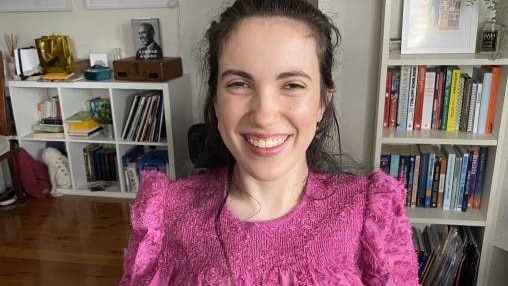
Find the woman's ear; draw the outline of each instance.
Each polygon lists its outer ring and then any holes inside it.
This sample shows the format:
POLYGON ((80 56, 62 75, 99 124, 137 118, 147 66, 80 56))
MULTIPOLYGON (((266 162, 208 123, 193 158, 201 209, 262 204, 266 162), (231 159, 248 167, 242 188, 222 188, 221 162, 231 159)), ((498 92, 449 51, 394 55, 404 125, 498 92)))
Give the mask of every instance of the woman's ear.
POLYGON ((333 102, 334 89, 329 88, 326 92, 326 101, 321 106, 319 114, 318 122, 320 122, 322 119, 325 111, 329 104, 333 104, 332 100, 333 102))

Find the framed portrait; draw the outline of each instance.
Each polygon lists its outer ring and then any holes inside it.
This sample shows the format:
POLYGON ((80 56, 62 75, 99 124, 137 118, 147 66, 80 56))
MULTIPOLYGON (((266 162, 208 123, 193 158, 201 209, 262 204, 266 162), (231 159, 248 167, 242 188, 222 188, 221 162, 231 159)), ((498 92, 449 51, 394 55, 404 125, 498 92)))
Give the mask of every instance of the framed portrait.
POLYGON ((479 8, 478 4, 471 5, 465 0, 404 0, 402 31, 401 54, 444 53, 475 53, 479 8))
POLYGON ((154 8, 169 7, 170 5, 168 0, 84 0, 85 7, 88 9, 112 9, 133 8, 154 8))
POLYGON ((49 0, 45 1, 35 0, 19 0, 15 1, 0 1, 0 12, 29 11, 71 11, 72 9, 71 0, 49 0))
POLYGON ((134 47, 136 52, 136 59, 159 59, 163 57, 162 50, 160 26, 159 22, 159 18, 135 18, 131 20, 131 22, 133 39, 134 43, 134 47))

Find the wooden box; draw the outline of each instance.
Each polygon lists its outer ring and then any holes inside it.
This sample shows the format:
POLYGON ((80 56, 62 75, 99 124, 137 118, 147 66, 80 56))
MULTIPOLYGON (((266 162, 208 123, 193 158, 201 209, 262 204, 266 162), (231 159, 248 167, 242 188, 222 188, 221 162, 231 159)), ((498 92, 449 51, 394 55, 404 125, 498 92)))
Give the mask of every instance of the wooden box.
POLYGON ((113 64, 114 78, 117 80, 140 81, 146 81, 161 82, 182 76, 182 63, 180 57, 165 57, 161 59, 156 59, 138 60, 134 57, 114 61, 113 64))

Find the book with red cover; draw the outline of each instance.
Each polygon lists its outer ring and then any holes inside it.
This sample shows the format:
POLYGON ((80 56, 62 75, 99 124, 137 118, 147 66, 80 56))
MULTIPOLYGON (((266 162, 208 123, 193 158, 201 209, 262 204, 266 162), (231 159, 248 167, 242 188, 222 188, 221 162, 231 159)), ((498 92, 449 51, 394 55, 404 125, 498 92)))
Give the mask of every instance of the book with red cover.
POLYGON ((391 90, 392 70, 388 68, 386 78, 385 97, 384 106, 383 123, 383 127, 385 128, 389 127, 390 107, 390 94, 391 90))
POLYGON ((424 98, 425 86, 425 80, 427 68, 426 66, 419 66, 418 69, 417 89, 416 96, 415 110, 414 123, 414 130, 421 130, 422 126, 423 103, 424 98))
POLYGON ((491 84, 489 104, 488 109, 487 116, 486 120, 485 133, 492 133, 493 129, 493 126, 495 109, 497 93, 499 86, 500 77, 500 73, 501 71, 499 66, 491 66, 490 69, 492 73, 492 80, 491 84))

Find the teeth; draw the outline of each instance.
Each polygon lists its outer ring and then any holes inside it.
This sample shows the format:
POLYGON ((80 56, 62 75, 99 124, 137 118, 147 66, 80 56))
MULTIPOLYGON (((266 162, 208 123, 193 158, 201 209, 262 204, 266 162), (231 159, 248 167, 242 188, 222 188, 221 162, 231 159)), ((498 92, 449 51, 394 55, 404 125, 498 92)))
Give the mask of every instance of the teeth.
POLYGON ((254 138, 248 137, 248 142, 252 145, 259 148, 271 148, 276 147, 283 144, 288 136, 277 136, 279 137, 265 138, 266 139, 254 138))

